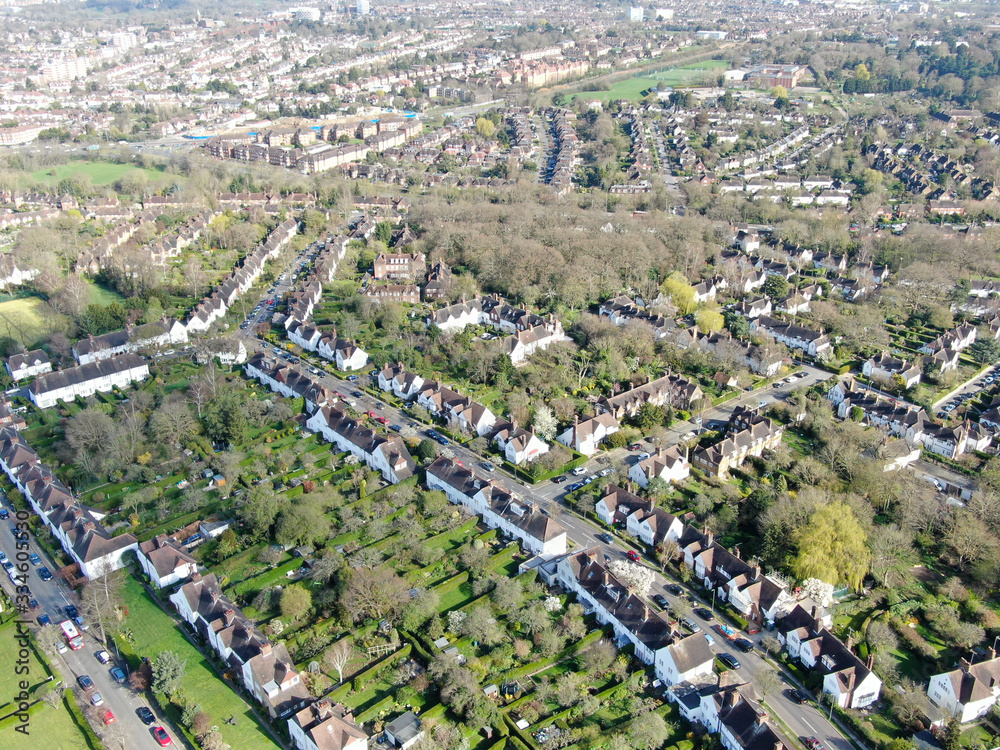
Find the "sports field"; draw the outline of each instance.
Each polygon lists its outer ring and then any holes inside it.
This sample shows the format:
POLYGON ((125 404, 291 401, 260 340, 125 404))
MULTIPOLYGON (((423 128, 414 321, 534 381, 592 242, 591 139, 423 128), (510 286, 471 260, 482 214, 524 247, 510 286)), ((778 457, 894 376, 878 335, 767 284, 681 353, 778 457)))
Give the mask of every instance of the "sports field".
POLYGON ((679 68, 672 68, 650 73, 644 76, 625 79, 614 84, 609 90, 580 92, 575 96, 587 100, 599 100, 605 102, 621 99, 640 100, 646 92, 655 88, 661 82, 669 86, 696 85, 703 83, 708 74, 721 72, 729 67, 725 61, 711 60, 692 64, 679 68))
MULTIPOLYGON (((31 173, 31 179, 49 185, 56 185, 59 181, 78 174, 88 177, 93 185, 98 186, 110 185, 128 173, 137 171, 143 173, 151 183, 169 178, 158 170, 140 168, 134 165, 103 162, 88 162, 78 161, 55 167, 48 167, 31 173)), ((179 179, 174 175, 170 175, 169 180, 179 179)))

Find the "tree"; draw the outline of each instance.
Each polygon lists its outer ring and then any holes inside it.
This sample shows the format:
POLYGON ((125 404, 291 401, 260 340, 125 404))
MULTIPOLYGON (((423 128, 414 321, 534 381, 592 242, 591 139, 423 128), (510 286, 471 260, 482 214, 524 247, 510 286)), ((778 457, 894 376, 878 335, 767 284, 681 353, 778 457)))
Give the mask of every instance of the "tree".
POLYGON ((491 595, 491 599, 497 610, 503 613, 509 613, 519 609, 524 599, 524 592, 521 582, 516 578, 501 577, 496 582, 495 586, 491 595))
POLYGON ((588 672, 593 675, 599 675, 609 668, 617 655, 617 650, 612 642, 605 639, 601 639, 585 651, 582 657, 583 665, 588 672))
POLYGON ((361 569, 352 573, 342 597, 341 602, 347 611, 352 613, 356 621, 366 617, 378 619, 392 616, 401 607, 403 594, 409 589, 409 584, 389 569, 382 568, 373 570, 361 569))
POLYGON ((679 272, 673 272, 661 285, 662 292, 678 309, 681 314, 686 315, 694 311, 697 305, 695 298, 695 290, 679 272))
POLYGON ((167 650, 159 653, 154 660, 152 686, 154 690, 170 696, 176 693, 179 688, 186 670, 186 660, 182 659, 176 652, 167 650))
POLYGON ((948 720, 942 742, 943 746, 946 750, 961 750, 962 745, 961 741, 962 727, 958 719, 953 717, 948 720))
POLYGON ((251 534, 256 538, 260 538, 268 534, 271 526, 282 508, 282 504, 275 499, 273 491, 268 484, 252 486, 248 491, 246 498, 242 505, 237 508, 237 517, 247 525, 251 534))
POLYGON ((504 633, 498 624, 489 607, 485 605, 480 605, 470 610, 461 628, 462 634, 489 647, 504 641, 504 633))
POLYGON ((754 677, 754 686, 761 696, 765 698, 768 694, 772 694, 780 690, 781 684, 781 680, 776 671, 770 667, 765 667, 754 677))
POLYGON ((663 744, 670 735, 672 727, 657 713, 650 711, 634 718, 628 724, 627 732, 633 747, 637 750, 652 750, 663 744))
POLYGON ((917 561, 917 553, 913 545, 912 533, 895 524, 880 527, 871 540, 871 549, 872 553, 871 568, 872 575, 885 587, 897 586, 904 582, 909 570, 917 561))
POLYGON ((56 655, 58 649, 58 645, 63 642, 63 635, 61 630, 53 625, 47 625, 40 628, 36 634, 36 639, 39 646, 43 651, 52 656, 56 655))
POLYGON ((337 671, 339 684, 343 682, 343 673, 344 669, 353 657, 353 649, 349 640, 345 638, 340 641, 331 649, 326 654, 323 659, 328 669, 333 669, 337 671))
POLYGON ((724 314, 726 327, 734 338, 742 340, 749 338, 750 334, 749 322, 745 317, 734 312, 728 312, 724 314))
POLYGON ((475 123, 475 129, 479 135, 485 138, 492 138, 496 131, 496 126, 493 121, 483 117, 478 117, 475 123))
POLYGON ((312 606, 312 597, 310 592, 306 588, 296 585, 286 587, 282 593, 280 601, 280 607, 282 615, 287 618, 296 621, 306 615, 312 606))
POLYGON ((643 597, 647 596, 655 576, 652 570, 644 566, 618 559, 611 562, 609 566, 609 571, 633 592, 637 595, 643 597))
POLYGON ((867 536, 850 505, 841 501, 834 501, 816 508, 808 521, 794 536, 799 553, 792 561, 792 570, 801 579, 814 577, 830 583, 845 583, 858 591, 870 567, 871 555, 867 545, 867 536))
POLYGON ((552 409, 546 405, 541 405, 536 408, 534 416, 533 424, 535 432, 540 439, 547 441, 551 441, 555 436, 557 431, 558 425, 552 409))
POLYGON ((704 308, 697 311, 695 315, 695 321, 699 329, 705 333, 711 334, 719 331, 723 328, 725 321, 724 316, 717 310, 704 308))
POLYGON ((104 569, 99 574, 90 576, 81 594, 81 611, 86 620, 97 625, 100 632, 100 641, 106 641, 106 628, 118 619, 119 611, 122 604, 122 588, 124 580, 124 570, 116 570, 104 569))
POLYGON ((775 275, 769 275, 766 280, 763 287, 763 292, 771 299, 775 301, 781 300, 788 296, 789 288, 789 283, 783 276, 775 275))
POLYGON ((415 456, 424 462, 429 462, 435 459, 437 454, 437 447, 433 441, 425 438, 420 441, 414 452, 415 456))
POLYGON ((984 336, 980 335, 977 339, 968 349, 969 353, 975 360, 981 364, 992 364, 1000 362, 1000 342, 990 336, 984 336))
POLYGON ((319 499, 311 498, 288 504, 279 516, 275 532, 275 541, 284 546, 306 544, 319 540, 328 538, 331 526, 331 522, 319 499))
POLYGON ((644 433, 648 433, 654 428, 663 425, 665 416, 662 408, 652 403, 647 401, 640 406, 633 420, 636 427, 644 433))

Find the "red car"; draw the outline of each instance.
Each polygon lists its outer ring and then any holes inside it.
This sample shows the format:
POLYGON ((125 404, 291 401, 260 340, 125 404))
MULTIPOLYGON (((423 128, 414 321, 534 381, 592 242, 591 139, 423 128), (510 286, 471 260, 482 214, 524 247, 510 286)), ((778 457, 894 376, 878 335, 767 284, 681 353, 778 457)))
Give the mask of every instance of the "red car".
POLYGON ((366 414, 372 419, 378 419, 378 416, 375 411, 370 411, 366 414))
POLYGON ((166 747, 172 744, 172 740, 168 733, 161 727, 158 726, 153 728, 152 732, 154 737, 161 747, 166 747))
POLYGON ((384 425, 388 423, 388 419, 386 417, 382 416, 377 416, 376 419, 378 422, 384 425))
POLYGON ((635 550, 629 550, 625 553, 628 559, 634 562, 639 562, 640 558, 638 554, 635 550))
POLYGON ((641 450, 642 446, 640 443, 634 443, 627 446, 628 450, 633 451, 641 450))
POLYGON ((115 722, 116 718, 111 710, 104 711, 102 718, 104 725, 109 725, 115 722))

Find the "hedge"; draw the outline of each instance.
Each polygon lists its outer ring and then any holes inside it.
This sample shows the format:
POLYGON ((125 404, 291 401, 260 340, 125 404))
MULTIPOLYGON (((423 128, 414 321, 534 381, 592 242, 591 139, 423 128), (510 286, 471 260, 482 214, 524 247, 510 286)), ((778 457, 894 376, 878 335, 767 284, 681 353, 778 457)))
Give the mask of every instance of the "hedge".
POLYGON ((355 690, 359 691, 364 688, 360 686, 363 682, 375 676, 397 659, 404 659, 408 657, 412 649, 412 645, 408 643, 400 649, 379 659, 373 665, 358 673, 352 679, 352 683, 355 690))
POLYGON ((87 746, 91 750, 102 750, 104 746, 84 716, 71 690, 64 693, 64 701, 79 730, 82 732, 86 740, 87 746))
POLYGON ((359 714, 355 717, 355 721, 359 724, 363 724, 369 721, 378 715, 378 713, 394 705, 396 700, 393 695, 388 695, 363 712, 359 714))
POLYGON ((535 661, 508 672, 508 679, 518 679, 542 670, 563 659, 580 653, 588 647, 605 636, 604 631, 599 629, 592 632, 576 643, 568 647, 554 656, 535 661))
POLYGON ((457 588, 468 581, 470 577, 469 571, 464 571, 445 582, 434 587, 433 590, 440 595, 447 593, 457 588))

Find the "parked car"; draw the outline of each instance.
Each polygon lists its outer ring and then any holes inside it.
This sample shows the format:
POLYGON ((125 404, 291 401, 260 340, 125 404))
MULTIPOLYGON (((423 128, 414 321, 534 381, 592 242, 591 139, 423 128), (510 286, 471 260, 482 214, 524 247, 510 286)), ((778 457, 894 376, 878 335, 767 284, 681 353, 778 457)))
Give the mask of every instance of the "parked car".
POLYGON ((641 450, 642 446, 641 443, 633 443, 629 445, 628 444, 627 449, 630 451, 634 451, 641 450))
POLYGON ((665 585, 665 589, 671 594, 675 596, 682 597, 685 595, 685 591, 681 585, 675 584, 669 584, 665 585))
POLYGON ((110 675, 115 682, 119 684, 124 684, 126 680, 125 672, 117 666, 110 668, 109 673, 110 675))
POLYGON ((608 476, 613 473, 614 470, 611 468, 606 468, 602 470, 597 474, 601 477, 605 477, 608 476))
POLYGON ((606 544, 614 544, 614 539, 609 533, 603 532, 596 535, 596 538, 606 544))
POLYGON ((767 406, 768 402, 769 401, 763 399, 758 402, 757 407, 759 408, 763 408, 767 406))
POLYGON ((136 715, 142 722, 148 726, 152 725, 156 720, 155 716, 151 710, 147 706, 143 706, 136 709, 136 715))
POLYGON ((825 750, 825 746, 815 737, 808 737, 805 741, 806 745, 812 750, 825 750))
POLYGON ((38 601, 32 597, 29 601, 29 609, 32 611, 37 610, 40 606, 38 601))
POLYGON ((75 620, 79 616, 79 612, 77 608, 73 605, 67 605, 64 609, 66 616, 70 619, 75 620))
POLYGON ((40 557, 35 553, 33 552, 29 554, 29 560, 32 565, 36 567, 40 565, 42 561, 40 557))
POLYGON ((567 475, 562 475, 552 479, 552 483, 560 484, 564 483, 569 480, 567 475))
POLYGON ((2 507, 0 507, 0 520, 7 520, 9 517, 9 512, 6 508, 2 507))
POLYGON ((38 569, 38 575, 42 581, 50 581, 53 577, 51 573, 47 567, 43 566, 38 569))
POLYGON ((353 382, 358 380, 358 376, 354 375, 349 375, 346 380, 353 382))
POLYGON ((709 621, 714 618, 713 612, 708 609, 703 607, 698 607, 694 609, 695 614, 704 620, 709 621))
POLYGON ((77 682, 80 688, 86 691, 93 689, 94 685, 93 680, 88 676, 90 675, 82 674, 77 677, 77 682))
POLYGON ((656 594, 652 596, 653 602, 659 606, 665 609, 669 607, 669 602, 666 597, 661 594, 656 594))
POLYGON ((740 661, 730 654, 724 652, 717 655, 717 658, 727 667, 733 670, 737 670, 741 668, 740 661))
POLYGON ((51 619, 48 614, 43 614, 38 617, 37 621, 39 626, 51 625, 52 623, 51 619))
POLYGON ((115 722, 116 718, 110 709, 105 711, 102 717, 102 721, 106 726, 111 724, 115 722))
POLYGON ((488 472, 495 472, 495 465, 488 461, 485 461, 480 463, 481 468, 488 472))
POLYGON ((747 639, 739 638, 732 642, 735 647, 745 653, 753 652, 754 646, 753 642, 747 639))
POLYGON ((165 747, 172 745, 172 741, 168 733, 162 728, 164 727, 156 726, 152 731, 153 736, 160 746, 165 747))
POLYGON ((586 474, 586 468, 582 467, 577 467, 573 469, 571 473, 575 476, 581 476, 586 474))
POLYGON ((811 696, 806 691, 797 689, 790 689, 787 694, 790 699, 801 705, 809 702, 811 696))
POLYGON ((689 630, 690 632, 695 633, 701 632, 701 629, 699 625, 689 617, 681 619, 681 624, 689 630))
POLYGON ((648 452, 642 452, 644 453, 640 453, 638 457, 638 461, 642 461, 648 458, 652 455, 648 452))
POLYGON ((578 482, 571 485, 567 488, 567 492, 572 492, 577 490, 584 486, 582 482, 578 482))
POLYGON ((107 664, 111 661, 111 657, 109 653, 105 650, 99 650, 95 655, 98 661, 102 664, 107 664))
POLYGON ((101 706, 104 702, 102 695, 98 692, 95 692, 91 697, 91 703, 95 706, 101 706))
POLYGON ((626 557, 630 560, 634 562, 639 562, 640 558, 639 554, 634 550, 629 549, 626 553, 626 557))

